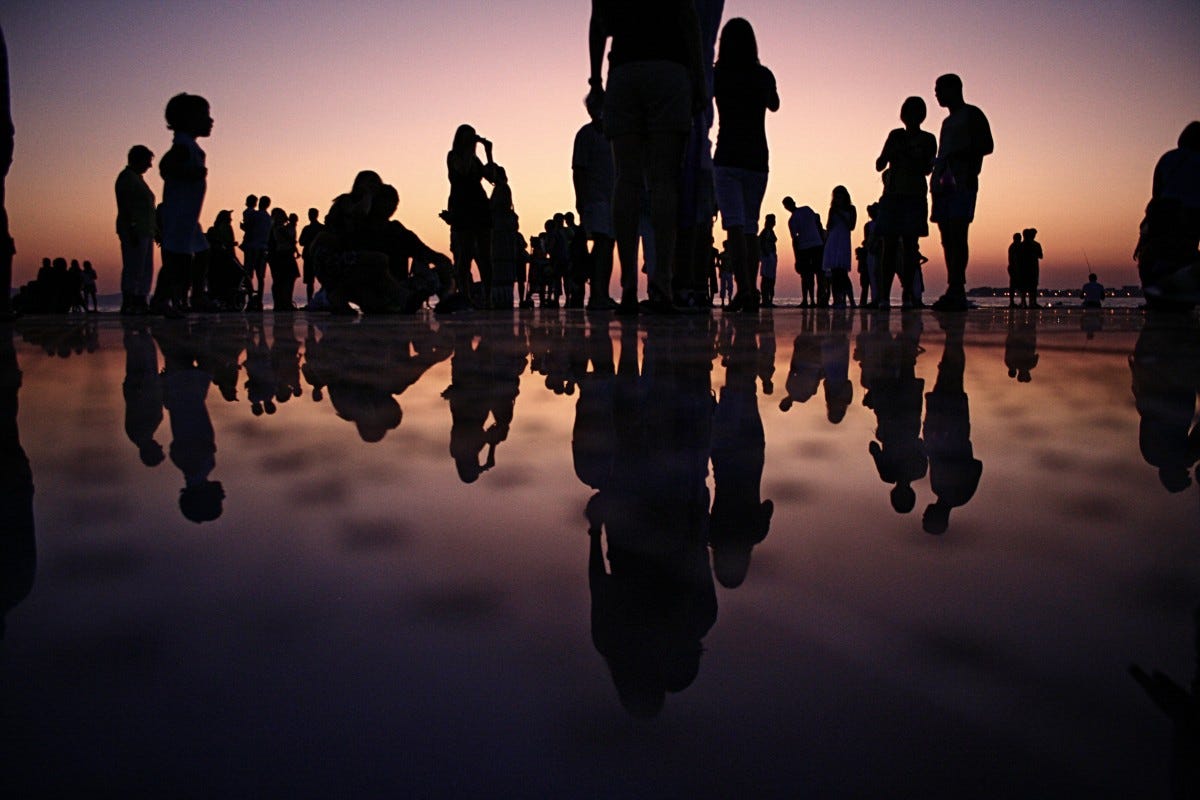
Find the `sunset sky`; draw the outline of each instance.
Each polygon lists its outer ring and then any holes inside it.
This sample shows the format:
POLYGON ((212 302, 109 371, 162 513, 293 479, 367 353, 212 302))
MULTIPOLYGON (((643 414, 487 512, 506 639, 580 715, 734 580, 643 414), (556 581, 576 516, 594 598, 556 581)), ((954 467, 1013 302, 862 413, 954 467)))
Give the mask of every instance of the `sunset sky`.
MULTIPOLYGON (((246 193, 268 194, 287 211, 324 210, 360 169, 373 168, 401 191, 400 219, 437 249, 448 250, 448 229, 437 217, 449 194, 444 160, 456 125, 467 121, 495 143, 495 159, 507 168, 526 236, 554 212, 573 208, 569 157, 574 133, 587 119, 581 102, 587 90, 587 0, 461 0, 374 2, 190 2, 7 0, 0 12, 9 52, 17 152, 8 179, 8 206, 17 250, 14 284, 31 279, 42 256, 91 259, 101 274, 100 292, 117 292, 120 264, 112 184, 132 143, 145 143, 161 157, 171 142, 161 113, 168 97, 183 90, 208 97, 216 126, 205 147, 211 176, 202 221, 206 228, 220 209, 240 209, 246 193)), ((997 152, 984 162, 968 285, 1003 284, 1006 249, 1013 231, 1036 226, 1045 250, 1043 285, 1077 286, 1086 278, 1085 256, 1109 286, 1137 282, 1132 252, 1155 161, 1200 112, 1200 15, 1195 2, 978 2, 860 0, 823 4, 728 0, 724 17, 745 16, 757 30, 761 59, 776 75, 783 106, 767 120, 772 168, 763 210, 785 215, 778 202, 787 193, 825 214, 833 185, 846 184, 861 213, 880 193, 873 163, 906 95, 922 95, 931 109, 925 127, 937 134, 944 111, 935 105, 932 82, 944 71, 962 75, 966 100, 982 108, 991 120, 997 152)), ((923 244, 929 289, 945 285, 937 230, 923 244)), ((790 253, 781 254, 779 296, 795 293, 790 253)), ((147 180, 161 197, 157 167, 147 180)))

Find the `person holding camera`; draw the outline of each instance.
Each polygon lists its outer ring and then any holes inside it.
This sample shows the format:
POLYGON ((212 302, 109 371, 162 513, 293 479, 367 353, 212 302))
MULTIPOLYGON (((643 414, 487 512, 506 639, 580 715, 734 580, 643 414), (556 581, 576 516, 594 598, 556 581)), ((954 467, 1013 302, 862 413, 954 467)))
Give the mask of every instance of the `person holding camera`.
POLYGON ((493 283, 491 252, 492 215, 488 196, 482 185, 483 180, 496 184, 498 167, 493 160, 491 142, 479 136, 471 125, 463 124, 456 131, 447 159, 450 192, 447 209, 441 216, 451 226, 451 248, 458 287, 470 297, 472 260, 476 263, 483 288, 481 302, 484 307, 491 307, 493 283), (486 163, 478 158, 476 147, 483 145, 486 163))

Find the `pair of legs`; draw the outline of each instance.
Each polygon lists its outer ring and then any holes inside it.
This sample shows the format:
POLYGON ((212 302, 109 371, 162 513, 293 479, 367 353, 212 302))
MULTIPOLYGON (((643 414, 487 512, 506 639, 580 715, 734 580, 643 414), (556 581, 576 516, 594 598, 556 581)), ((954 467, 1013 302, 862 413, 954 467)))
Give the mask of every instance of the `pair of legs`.
POLYGON ((480 229, 462 229, 452 230, 451 246, 456 283, 459 289, 469 296, 472 283, 471 272, 472 260, 477 265, 483 287, 484 304, 490 306, 493 284, 493 274, 491 256, 491 230, 486 228, 480 229))
POLYGON ((144 236, 121 242, 122 264, 121 282, 122 300, 122 311, 128 312, 145 307, 151 291, 153 276, 153 238, 144 236))
POLYGON ((622 303, 636 302, 637 290, 640 195, 644 188, 648 190, 650 202, 650 218, 655 240, 656 256, 649 282, 651 294, 669 301, 672 295, 671 281, 675 250, 678 217, 678 188, 686 134, 675 131, 621 134, 612 139, 615 173, 613 219, 617 253, 621 268, 622 303))
POLYGON ((591 293, 589 299, 589 307, 597 307, 608 304, 610 300, 610 285, 613 266, 613 259, 615 242, 608 234, 598 233, 591 236, 592 244, 591 254, 593 266, 591 279, 591 293))
POLYGON ((944 297, 955 301, 966 300, 965 277, 969 257, 968 236, 970 221, 953 219, 938 222, 947 272, 947 289, 944 297))

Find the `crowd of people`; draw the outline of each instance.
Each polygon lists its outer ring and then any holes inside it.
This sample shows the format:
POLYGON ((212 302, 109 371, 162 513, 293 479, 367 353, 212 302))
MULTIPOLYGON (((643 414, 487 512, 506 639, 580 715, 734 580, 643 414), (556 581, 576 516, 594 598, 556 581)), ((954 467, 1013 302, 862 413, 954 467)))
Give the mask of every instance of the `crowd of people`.
MULTIPOLYGON (((121 313, 177 316, 191 310, 263 310, 268 272, 275 311, 292 310, 295 283, 302 280, 309 310, 408 313, 435 299, 442 314, 467 308, 578 307, 626 314, 704 311, 719 302, 728 313, 749 312, 774 305, 779 251, 774 214, 759 228, 769 171, 766 115, 781 108, 776 76, 761 63, 754 28, 744 17, 721 22, 722 0, 680 0, 647 6, 594 0, 589 25, 588 122, 576 133, 571 162, 576 209, 555 215, 530 237, 522 233, 507 172, 494 158, 493 143, 467 124, 458 126, 446 157, 449 197, 441 217, 450 227, 450 256, 433 252, 395 219, 390 189, 375 172, 365 171, 325 215, 310 207, 307 226, 263 196, 249 195, 236 232, 232 212, 222 209, 206 232, 199 223, 207 186, 205 155, 198 142, 213 131, 208 100, 186 93, 171 98, 164 113, 174 141, 158 166, 163 183, 161 204, 144 180, 155 153, 136 144, 116 182, 117 232, 122 252, 121 313), (609 294, 614 258, 619 263, 618 298, 609 294), (162 266, 153 286, 154 246, 160 247, 162 266), (719 218, 724 237, 717 249, 712 231, 719 218), (643 301, 638 284, 642 272, 647 275, 643 301)), ((921 97, 907 97, 875 163, 883 187, 877 200, 868 204, 859 247, 851 241, 861 221, 846 186, 835 186, 825 217, 787 196, 783 202, 804 306, 889 308, 896 279, 904 309, 925 306, 920 241, 937 224, 946 267, 946 292, 931 305, 939 311, 965 311, 969 242, 983 161, 995 149, 989 121, 979 108, 966 102, 960 77, 947 72, 933 83, 938 104, 948 111, 937 136, 920 128, 928 111, 921 97), (859 276, 858 302, 850 271, 859 276)), ((1200 239, 1200 126, 1193 122, 1159 164, 1136 255, 1150 304, 1192 306, 1200 294, 1197 252, 1200 239)), ((1041 248, 1031 227, 1015 237, 1008 264, 1014 305, 1036 306, 1041 248)), ((18 298, 23 311, 76 309, 75 291, 38 277, 18 298)), ((80 292, 94 299, 95 277, 85 273, 80 292)))

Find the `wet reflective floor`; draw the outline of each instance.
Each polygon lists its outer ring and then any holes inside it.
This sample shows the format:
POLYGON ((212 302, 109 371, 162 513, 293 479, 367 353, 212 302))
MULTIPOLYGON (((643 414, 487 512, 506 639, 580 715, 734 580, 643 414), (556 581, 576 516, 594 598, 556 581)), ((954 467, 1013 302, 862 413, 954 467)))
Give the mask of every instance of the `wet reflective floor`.
POLYGON ((0 329, 0 437, 2 481, 0 695, 4 796, 291 797, 1167 797, 1198 789, 1200 496, 1195 480, 1200 331, 1194 319, 1150 318, 1136 311, 998 310, 949 315, 786 310, 749 317, 621 320, 569 311, 361 320, 293 315, 141 321, 29 318, 0 329))

